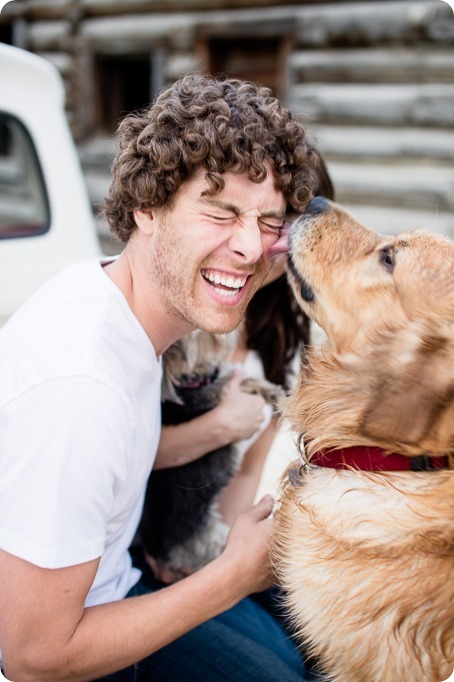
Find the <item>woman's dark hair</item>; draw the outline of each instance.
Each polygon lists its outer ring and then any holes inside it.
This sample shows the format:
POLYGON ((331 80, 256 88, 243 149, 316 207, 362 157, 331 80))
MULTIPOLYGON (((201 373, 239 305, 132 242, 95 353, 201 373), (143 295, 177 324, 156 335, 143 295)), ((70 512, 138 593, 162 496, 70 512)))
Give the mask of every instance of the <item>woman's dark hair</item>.
POLYGON ((217 194, 224 186, 223 174, 228 171, 244 173, 254 182, 262 182, 267 174, 267 164, 271 166, 276 188, 283 193, 290 211, 301 211, 313 192, 317 177, 315 168, 317 161, 313 148, 306 140, 305 126, 266 87, 236 79, 218 79, 202 75, 188 75, 162 92, 153 105, 143 110, 126 116, 120 123, 117 134, 118 152, 112 168, 112 182, 103 210, 112 230, 122 243, 126 243, 136 227, 133 214, 134 210, 148 210, 155 206, 160 207, 171 206, 173 197, 183 182, 191 177, 200 169, 205 169, 208 183, 207 194, 217 194))
MULTIPOLYGON (((296 302, 285 275, 281 277, 259 290, 254 296, 247 308, 245 318, 245 329, 248 348, 256 351, 261 358, 264 368, 266 378, 270 381, 283 386, 287 391, 290 387, 292 362, 299 351, 304 355, 309 343, 309 321, 296 302)), ((317 159, 318 182, 313 195, 321 195, 334 201, 334 188, 325 164, 321 156, 316 151, 317 159)))

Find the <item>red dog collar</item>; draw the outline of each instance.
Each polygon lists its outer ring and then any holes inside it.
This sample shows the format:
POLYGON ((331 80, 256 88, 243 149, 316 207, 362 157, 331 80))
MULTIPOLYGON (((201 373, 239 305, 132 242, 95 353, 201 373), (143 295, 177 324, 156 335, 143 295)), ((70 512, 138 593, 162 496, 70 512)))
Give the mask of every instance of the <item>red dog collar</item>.
POLYGON ((395 453, 390 453, 378 447, 354 446, 335 450, 321 450, 312 455, 309 463, 321 467, 341 469, 356 469, 364 471, 429 471, 450 468, 449 456, 431 457, 427 455, 423 455, 410 457, 395 453))

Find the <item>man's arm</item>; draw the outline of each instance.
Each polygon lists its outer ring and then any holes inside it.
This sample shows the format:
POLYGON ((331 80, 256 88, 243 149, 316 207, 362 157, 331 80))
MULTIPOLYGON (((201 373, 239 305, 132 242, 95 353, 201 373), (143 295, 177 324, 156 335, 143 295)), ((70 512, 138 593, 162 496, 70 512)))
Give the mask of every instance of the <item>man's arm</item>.
POLYGON ((272 522, 270 516, 273 500, 267 496, 247 513, 242 515, 233 526, 226 548, 220 557, 200 571, 177 583, 154 593, 104 605, 84 608, 85 599, 96 573, 98 560, 63 569, 42 569, 0 550, 0 645, 5 675, 16 682, 39 682, 91 680, 124 668, 146 657, 203 622, 227 609, 252 592, 266 589, 272 580, 268 551, 272 522))

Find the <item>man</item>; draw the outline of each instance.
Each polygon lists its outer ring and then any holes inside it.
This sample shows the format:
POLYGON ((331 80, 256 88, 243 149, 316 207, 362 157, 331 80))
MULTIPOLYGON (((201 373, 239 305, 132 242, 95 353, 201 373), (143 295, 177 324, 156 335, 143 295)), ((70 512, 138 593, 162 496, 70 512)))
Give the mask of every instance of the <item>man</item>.
POLYGON ((11 319, 0 334, 0 643, 5 676, 15 682, 65 680, 232 679, 301 680, 301 669, 292 647, 275 621, 245 596, 268 587, 272 580, 268 554, 273 499, 267 497, 234 524, 223 555, 196 574, 161 590, 149 592, 127 553, 139 520, 144 491, 159 436, 160 356, 173 341, 198 327, 213 332, 226 332, 238 326, 247 304, 271 268, 268 252, 276 241, 288 210, 302 210, 316 181, 316 157, 306 145, 304 127, 264 88, 234 80, 218 81, 201 76, 189 76, 163 92, 151 108, 123 120, 119 129, 119 148, 105 212, 113 230, 126 245, 118 259, 107 263, 87 263, 72 267, 51 280, 11 319))

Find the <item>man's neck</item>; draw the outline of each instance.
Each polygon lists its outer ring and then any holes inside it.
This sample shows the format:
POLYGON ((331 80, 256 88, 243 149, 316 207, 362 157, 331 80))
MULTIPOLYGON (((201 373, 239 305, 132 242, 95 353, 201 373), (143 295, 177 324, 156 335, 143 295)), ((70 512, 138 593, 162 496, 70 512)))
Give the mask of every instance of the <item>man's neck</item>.
POLYGON ((172 319, 164 307, 158 294, 158 287, 152 288, 148 279, 142 276, 139 268, 134 267, 134 259, 130 256, 127 246, 117 259, 104 266, 104 271, 114 284, 120 289, 133 313, 149 338, 155 350, 157 356, 160 357, 166 349, 180 337, 190 332, 193 328, 181 329, 182 325, 172 324, 172 319))

